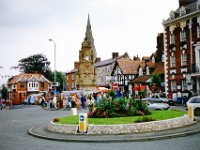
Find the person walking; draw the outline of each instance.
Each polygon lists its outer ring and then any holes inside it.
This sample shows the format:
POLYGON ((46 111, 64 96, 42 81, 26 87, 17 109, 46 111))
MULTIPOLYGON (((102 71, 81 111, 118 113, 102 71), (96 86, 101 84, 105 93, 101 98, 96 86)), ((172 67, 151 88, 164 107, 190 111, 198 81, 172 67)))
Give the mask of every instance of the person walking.
POLYGON ((3 108, 3 103, 1 97, 0 99, 0 110, 4 109, 3 108))
POLYGON ((87 107, 85 106, 86 98, 85 97, 82 93, 81 98, 81 103, 82 109, 85 109, 87 107))

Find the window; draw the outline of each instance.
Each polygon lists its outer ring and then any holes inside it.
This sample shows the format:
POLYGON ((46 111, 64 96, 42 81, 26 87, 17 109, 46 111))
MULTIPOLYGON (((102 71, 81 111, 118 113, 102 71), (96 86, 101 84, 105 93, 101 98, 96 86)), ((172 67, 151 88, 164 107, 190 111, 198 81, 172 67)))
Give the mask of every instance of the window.
POLYGON ((75 78, 75 75, 73 73, 72 75, 72 80, 76 79, 75 78))
POLYGON ((21 83, 20 86, 20 88, 25 88, 25 84, 23 83, 21 83))
POLYGON ((66 80, 68 80, 68 75, 66 75, 66 80))
POLYGON ((191 101, 190 99, 190 103, 200 103, 200 98, 196 97, 194 97, 191 101))
POLYGON ((45 86, 44 82, 41 82, 40 85, 41 88, 44 88, 45 86))
POLYGON ((176 81, 171 81, 171 87, 172 91, 173 91, 177 90, 177 86, 176 81))
POLYGON ((181 90, 187 90, 187 85, 186 80, 182 80, 182 83, 183 87, 182 85, 183 89, 181 90))
POLYGON ((182 61, 181 62, 182 66, 186 66, 187 64, 187 57, 186 53, 185 53, 181 55, 181 59, 182 61))
POLYGON ((141 67, 140 66, 139 72, 139 76, 143 76, 143 71, 141 67))
POLYGON ((146 75, 147 75, 151 74, 149 72, 149 67, 147 65, 146 70, 146 75))
POLYGON ((162 56, 162 62, 164 62, 165 58, 164 53, 162 56))
POLYGON ((181 42, 185 42, 186 40, 186 31, 184 30, 183 29, 180 33, 181 38, 180 36, 180 38, 181 42))
POLYGON ((197 28, 197 38, 200 38, 200 25, 198 25, 197 28))
POLYGON ((176 61, 175 56, 171 56, 171 62, 170 60, 171 66, 171 68, 175 68, 176 66, 176 61))
POLYGON ((197 8, 197 10, 200 10, 200 1, 198 0, 196 4, 197 8))
POLYGON ((170 44, 175 44, 175 36, 172 32, 170 35, 170 44))
POLYGON ((152 57, 152 63, 155 63, 155 57, 152 57))

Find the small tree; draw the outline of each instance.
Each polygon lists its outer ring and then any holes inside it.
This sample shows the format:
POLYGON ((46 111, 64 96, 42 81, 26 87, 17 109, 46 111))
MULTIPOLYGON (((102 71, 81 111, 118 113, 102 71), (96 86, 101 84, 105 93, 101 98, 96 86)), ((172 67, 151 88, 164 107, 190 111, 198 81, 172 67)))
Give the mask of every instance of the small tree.
POLYGON ((7 97, 8 89, 6 88, 4 84, 3 83, 2 94, 2 99, 5 99, 6 101, 7 97))
MULTIPOLYGON (((59 82, 61 84, 56 88, 58 92, 59 90, 60 92, 64 90, 66 90, 66 78, 64 73, 62 72, 56 71, 56 78, 56 82, 59 82)), ((54 81, 54 74, 55 72, 50 72, 48 75, 48 77, 46 76, 50 81, 54 81)))
POLYGON ((156 86, 156 90, 157 89, 161 86, 161 79, 160 74, 153 74, 151 78, 151 84, 156 86))

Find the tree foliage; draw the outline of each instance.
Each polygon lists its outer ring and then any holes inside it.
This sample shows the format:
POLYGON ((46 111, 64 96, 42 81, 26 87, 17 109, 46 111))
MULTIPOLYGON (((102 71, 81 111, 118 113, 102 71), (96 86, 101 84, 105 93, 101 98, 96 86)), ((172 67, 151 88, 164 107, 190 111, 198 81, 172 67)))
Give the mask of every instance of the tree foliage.
MULTIPOLYGON (((66 90, 66 78, 64 73, 62 72, 56 71, 56 82, 59 82, 59 86, 57 87, 57 91, 61 91, 60 92, 64 90, 66 90)), ((47 78, 51 81, 54 81, 54 72, 51 72, 47 78)))
POLYGON ((2 99, 5 99, 6 101, 7 97, 8 89, 6 88, 4 84, 3 83, 2 94, 2 99))
POLYGON ((50 70, 50 60, 49 62, 45 55, 41 54, 36 54, 31 56, 30 56, 26 58, 24 58, 20 60, 19 59, 19 63, 18 65, 20 69, 20 71, 22 71, 26 73, 34 73, 36 72, 44 75, 48 72, 49 74, 50 70))
POLYGON ((154 84, 157 88, 161 86, 161 78, 159 74, 153 74, 151 78, 151 84, 154 84))

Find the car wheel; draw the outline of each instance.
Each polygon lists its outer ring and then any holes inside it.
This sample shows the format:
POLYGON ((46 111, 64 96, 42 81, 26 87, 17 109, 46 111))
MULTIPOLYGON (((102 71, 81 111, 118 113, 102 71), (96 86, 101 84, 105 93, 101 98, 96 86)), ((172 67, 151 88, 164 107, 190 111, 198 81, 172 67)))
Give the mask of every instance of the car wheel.
POLYGON ((200 108, 196 108, 194 111, 194 113, 196 116, 200 116, 200 108))

